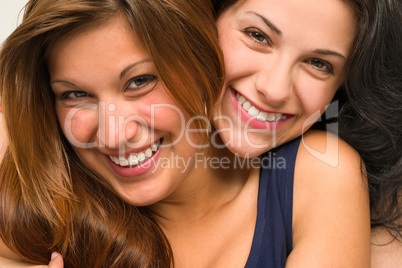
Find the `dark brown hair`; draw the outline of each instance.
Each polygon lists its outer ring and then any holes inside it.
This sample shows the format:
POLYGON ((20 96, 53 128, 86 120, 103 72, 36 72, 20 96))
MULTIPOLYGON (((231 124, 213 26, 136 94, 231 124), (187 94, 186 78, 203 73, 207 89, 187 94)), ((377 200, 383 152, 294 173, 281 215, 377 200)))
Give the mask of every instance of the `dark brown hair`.
POLYGON ((210 1, 200 0, 30 0, 26 7, 23 22, 6 41, 0 51, 0 91, 9 144, 5 157, 0 167, 0 236, 7 246, 27 261, 37 264, 49 263, 51 252, 57 251, 63 254, 66 267, 170 267, 173 262, 172 250, 164 234, 146 208, 136 207, 123 202, 105 182, 91 173, 79 160, 60 130, 54 108, 54 97, 50 87, 46 60, 47 52, 59 40, 68 34, 104 23, 115 16, 122 16, 135 31, 150 53, 158 72, 158 76, 173 97, 190 116, 204 114, 205 106, 212 107, 220 92, 223 73, 223 67, 210 1))
MULTIPOLYGON (((365 167, 362 171, 367 174, 370 194, 371 218, 372 226, 382 225, 402 239, 402 220, 402 109, 402 2, 398 0, 344 0, 354 11, 358 21, 358 30, 353 50, 349 59, 347 74, 344 83, 335 96, 341 106, 339 117, 339 134, 345 140, 361 155, 365 167)), ((216 18, 229 7, 244 0, 212 0, 216 18)))
POLYGON ((402 2, 398 0, 367 0, 353 1, 349 0, 355 8, 359 21, 359 31, 345 83, 345 104, 342 108, 339 116, 340 124, 340 136, 358 151, 364 162, 369 184, 372 226, 383 225, 402 239, 402 202, 400 198, 402 191, 402 70, 402 2))

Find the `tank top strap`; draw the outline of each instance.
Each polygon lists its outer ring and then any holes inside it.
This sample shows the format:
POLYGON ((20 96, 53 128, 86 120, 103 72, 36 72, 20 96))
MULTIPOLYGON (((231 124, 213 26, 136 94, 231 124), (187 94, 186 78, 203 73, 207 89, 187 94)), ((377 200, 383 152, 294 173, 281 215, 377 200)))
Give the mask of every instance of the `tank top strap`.
POLYGON ((285 266, 286 260, 292 249, 292 224, 294 172, 296 157, 301 138, 299 137, 266 153, 261 156, 260 181, 259 188, 256 226, 252 245, 249 257, 245 267, 247 268, 256 267, 271 267, 276 268, 285 266))

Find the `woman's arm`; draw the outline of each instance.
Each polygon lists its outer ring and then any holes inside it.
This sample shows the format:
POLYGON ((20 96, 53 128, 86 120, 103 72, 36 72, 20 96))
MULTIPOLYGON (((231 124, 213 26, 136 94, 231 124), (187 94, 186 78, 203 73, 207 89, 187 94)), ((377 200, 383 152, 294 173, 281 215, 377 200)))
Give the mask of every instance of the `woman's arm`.
POLYGON ((366 178, 362 173, 360 157, 350 146, 337 137, 325 132, 315 131, 309 131, 304 137, 301 143, 296 160, 294 192, 293 227, 293 250, 287 259, 287 267, 370 267, 370 221, 368 187, 366 178))

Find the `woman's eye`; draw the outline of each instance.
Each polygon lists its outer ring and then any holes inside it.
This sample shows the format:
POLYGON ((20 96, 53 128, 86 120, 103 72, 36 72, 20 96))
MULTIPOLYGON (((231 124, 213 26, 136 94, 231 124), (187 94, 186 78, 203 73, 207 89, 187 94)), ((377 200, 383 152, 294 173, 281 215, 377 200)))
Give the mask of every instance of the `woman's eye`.
POLYGON ((153 75, 142 75, 144 76, 139 76, 132 79, 127 87, 127 90, 138 90, 146 86, 155 81, 156 81, 157 77, 153 75))
POLYGON ((244 33, 255 41, 259 43, 266 44, 270 45, 269 44, 271 43, 269 38, 262 32, 256 29, 248 29, 244 30, 244 33))
POLYGON ((322 71, 333 74, 333 69, 332 65, 326 62, 319 59, 311 59, 307 61, 310 64, 315 68, 321 71, 322 71))
POLYGON ((86 92, 82 91, 71 91, 63 94, 61 98, 63 100, 75 100, 86 97, 90 96, 90 94, 86 92))

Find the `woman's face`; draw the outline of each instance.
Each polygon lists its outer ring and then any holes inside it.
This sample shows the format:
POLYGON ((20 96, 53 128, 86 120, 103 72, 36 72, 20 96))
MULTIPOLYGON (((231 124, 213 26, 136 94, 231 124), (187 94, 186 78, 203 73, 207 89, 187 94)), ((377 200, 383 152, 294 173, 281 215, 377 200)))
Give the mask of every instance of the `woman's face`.
MULTIPOLYGON (((58 118, 64 134, 72 145, 77 155, 88 168, 100 177, 104 179, 128 202, 135 205, 148 205, 157 202, 170 194, 181 184, 191 171, 178 166, 175 161, 192 161, 195 150, 189 143, 189 139, 183 136, 185 124, 188 120, 186 114, 181 112, 158 79, 156 70, 148 53, 138 38, 122 19, 115 19, 98 27, 64 38, 57 43, 51 51, 48 63, 52 89, 55 94, 55 105, 58 118)), ((197 137, 190 133, 191 142, 197 141, 197 137)))
POLYGON ((311 0, 242 0, 222 13, 217 22, 220 41, 225 58, 226 74, 221 103, 219 102, 215 115, 218 119, 214 123, 224 142, 232 152, 245 156, 256 156, 301 135, 319 118, 344 80, 346 63, 352 48, 357 26, 352 9, 340 0, 315 1, 311 0))

